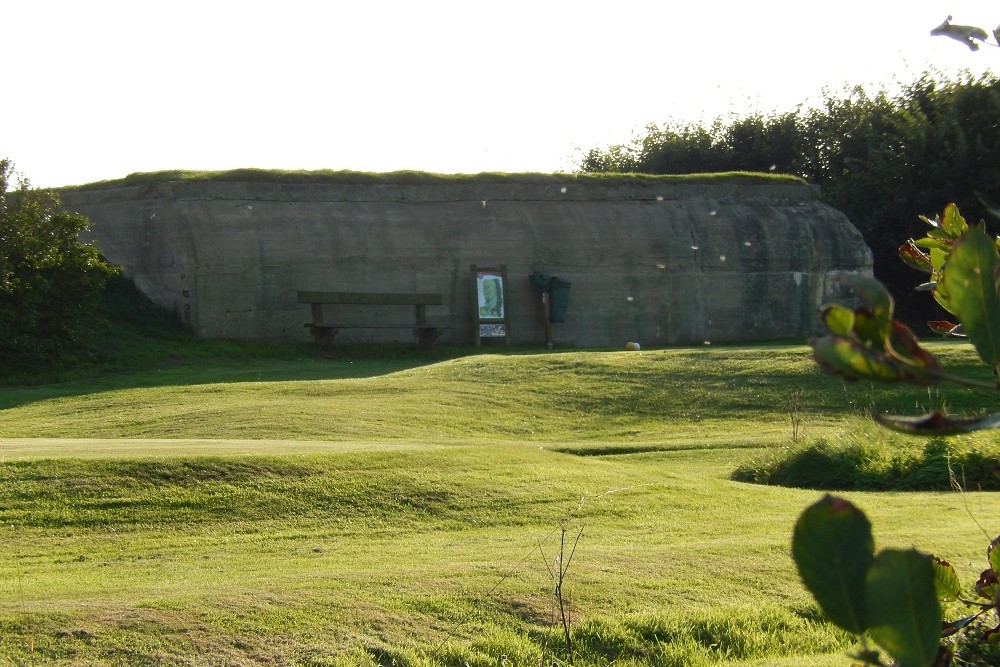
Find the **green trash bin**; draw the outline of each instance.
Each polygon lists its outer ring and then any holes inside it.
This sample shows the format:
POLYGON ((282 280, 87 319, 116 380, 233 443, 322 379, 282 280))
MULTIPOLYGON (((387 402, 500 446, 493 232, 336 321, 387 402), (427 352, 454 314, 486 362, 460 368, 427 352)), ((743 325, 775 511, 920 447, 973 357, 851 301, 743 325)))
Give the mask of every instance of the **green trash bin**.
POLYGON ((552 277, 549 284, 550 302, 550 321, 556 323, 560 323, 565 321, 566 311, 568 306, 569 290, 571 286, 571 282, 556 277, 552 277))
POLYGON ((540 292, 547 292, 549 289, 549 284, 551 281, 551 276, 548 271, 538 271, 531 274, 529 277, 530 283, 540 292))

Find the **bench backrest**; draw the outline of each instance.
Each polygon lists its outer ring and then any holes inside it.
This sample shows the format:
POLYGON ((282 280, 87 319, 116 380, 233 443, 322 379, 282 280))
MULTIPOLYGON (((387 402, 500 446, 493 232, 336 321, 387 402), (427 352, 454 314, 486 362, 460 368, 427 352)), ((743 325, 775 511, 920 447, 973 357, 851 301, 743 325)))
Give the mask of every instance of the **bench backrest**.
POLYGON ((303 303, 353 304, 395 305, 443 305, 443 298, 441 293, 394 293, 372 292, 338 292, 298 291, 298 302, 303 303))

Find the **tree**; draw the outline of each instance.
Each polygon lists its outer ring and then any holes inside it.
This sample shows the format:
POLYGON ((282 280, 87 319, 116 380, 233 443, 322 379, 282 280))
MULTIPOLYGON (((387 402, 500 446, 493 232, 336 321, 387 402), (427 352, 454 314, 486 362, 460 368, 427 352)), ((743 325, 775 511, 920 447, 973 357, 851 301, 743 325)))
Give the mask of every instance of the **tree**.
POLYGON ((987 217, 992 199, 1000 200, 1000 133, 996 132, 996 120, 1000 115, 1000 80, 991 74, 978 78, 966 74, 952 81, 926 73, 894 95, 855 88, 838 95, 828 94, 819 106, 768 116, 755 115, 725 122, 717 120, 705 127, 672 124, 648 126, 644 135, 625 145, 587 152, 579 165, 582 171, 624 171, 659 174, 752 170, 795 174, 820 187, 821 199, 844 213, 856 225, 874 254, 875 275, 897 295, 899 318, 911 323, 934 319, 937 308, 912 293, 912 271, 896 262, 896 239, 909 237, 920 224, 916 212, 941 209, 953 201, 975 218, 987 217))
POLYGON ((82 242, 78 235, 90 227, 86 216, 63 211, 57 196, 51 191, 32 188, 25 177, 15 174, 13 162, 3 158, 0 162, 0 365, 12 368, 16 365, 53 359, 78 349, 97 331, 99 324, 99 306, 106 280, 119 271, 103 259, 95 248, 82 242))

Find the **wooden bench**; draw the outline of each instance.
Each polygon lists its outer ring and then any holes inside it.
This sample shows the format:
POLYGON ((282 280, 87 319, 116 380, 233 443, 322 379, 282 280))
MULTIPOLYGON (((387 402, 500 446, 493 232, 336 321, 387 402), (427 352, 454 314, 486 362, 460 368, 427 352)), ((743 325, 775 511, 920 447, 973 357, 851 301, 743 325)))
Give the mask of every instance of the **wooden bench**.
POLYGON ((427 323, 425 310, 427 305, 443 305, 443 298, 441 293, 342 292, 298 291, 298 302, 311 304, 312 321, 303 325, 309 329, 319 349, 328 349, 338 331, 343 328, 386 329, 412 329, 420 348, 430 348, 444 330, 452 327, 427 323), (342 305, 396 306, 414 306, 415 321, 411 323, 389 324, 354 324, 336 323, 324 319, 323 304, 342 305))

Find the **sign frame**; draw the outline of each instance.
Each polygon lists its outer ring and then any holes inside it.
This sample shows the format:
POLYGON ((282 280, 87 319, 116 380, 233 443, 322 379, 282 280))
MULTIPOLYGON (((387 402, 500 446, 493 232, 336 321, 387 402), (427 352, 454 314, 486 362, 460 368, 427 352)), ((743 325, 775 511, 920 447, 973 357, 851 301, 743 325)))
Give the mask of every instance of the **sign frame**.
POLYGON ((473 303, 473 325, 476 347, 481 347, 483 339, 503 338, 506 344, 510 347, 509 306, 507 296, 508 285, 506 265, 487 267, 473 264, 470 268, 471 286, 471 295, 473 303))

